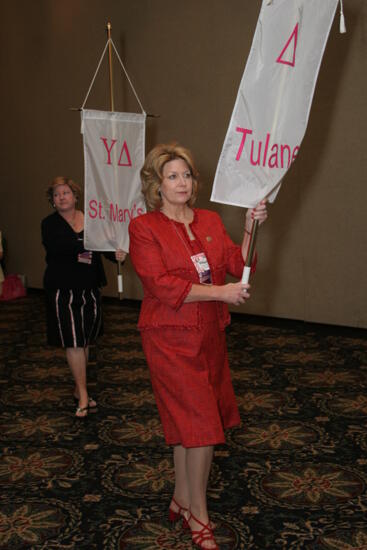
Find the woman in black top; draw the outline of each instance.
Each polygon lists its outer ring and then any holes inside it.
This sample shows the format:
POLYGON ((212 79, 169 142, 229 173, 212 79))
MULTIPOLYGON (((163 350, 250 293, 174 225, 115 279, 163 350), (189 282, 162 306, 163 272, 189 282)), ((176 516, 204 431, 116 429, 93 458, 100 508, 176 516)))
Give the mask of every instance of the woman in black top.
MULTIPOLYGON (((46 250, 46 261, 47 265, 44 276, 44 284, 47 302, 47 344, 65 348, 67 361, 71 369, 75 383, 74 397, 78 404, 75 415, 80 418, 87 416, 89 408, 97 407, 95 400, 88 395, 86 373, 89 345, 95 341, 101 331, 101 309, 100 288, 106 284, 106 280, 100 253, 85 250, 83 245, 84 215, 81 210, 75 209, 80 189, 70 178, 56 177, 47 190, 47 197, 56 211, 43 220, 41 226, 43 244, 46 250)), ((121 249, 113 253, 104 253, 109 259, 123 261, 127 255, 121 249)))

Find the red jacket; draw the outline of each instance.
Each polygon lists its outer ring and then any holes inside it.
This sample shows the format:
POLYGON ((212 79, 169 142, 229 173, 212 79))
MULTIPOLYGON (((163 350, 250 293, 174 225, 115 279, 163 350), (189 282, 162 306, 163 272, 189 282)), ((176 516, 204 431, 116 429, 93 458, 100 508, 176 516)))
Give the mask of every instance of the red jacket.
MULTIPOLYGON (((175 327, 180 328, 199 329, 203 321, 200 313, 200 302, 183 303, 193 283, 199 284, 199 278, 188 249, 179 233, 184 229, 184 225, 170 219, 158 210, 133 219, 129 225, 131 261, 143 285, 144 294, 138 326, 142 330, 152 328, 175 327)), ((228 235, 218 214, 213 211, 194 209, 194 219, 190 226, 191 230, 206 256, 210 266, 213 285, 225 285, 226 273, 241 279, 244 264, 240 246, 234 244, 228 235)), ((227 304, 216 301, 219 322, 222 329, 231 322, 227 304)))

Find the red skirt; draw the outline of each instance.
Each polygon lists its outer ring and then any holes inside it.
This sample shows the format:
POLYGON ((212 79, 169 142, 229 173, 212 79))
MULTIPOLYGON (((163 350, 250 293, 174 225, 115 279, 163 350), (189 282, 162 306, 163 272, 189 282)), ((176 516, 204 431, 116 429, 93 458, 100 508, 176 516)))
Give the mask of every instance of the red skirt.
POLYGON ((204 325, 201 331, 172 328, 142 330, 142 342, 150 373, 152 385, 163 428, 166 443, 170 445, 180 444, 184 447, 197 447, 225 443, 224 429, 240 424, 240 418, 233 389, 228 362, 225 333, 219 329, 218 321, 214 320, 204 325))

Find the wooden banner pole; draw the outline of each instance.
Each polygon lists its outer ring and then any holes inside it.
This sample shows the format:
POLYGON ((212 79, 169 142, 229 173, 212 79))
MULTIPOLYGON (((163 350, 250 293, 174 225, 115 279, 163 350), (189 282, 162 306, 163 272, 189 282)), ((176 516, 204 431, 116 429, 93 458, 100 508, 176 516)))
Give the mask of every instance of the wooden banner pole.
POLYGON ((251 231, 251 234, 249 246, 242 277, 241 282, 245 284, 249 282, 250 275, 253 258, 255 251, 257 233, 259 225, 259 220, 254 220, 251 231))
MULTIPOLYGON (((110 21, 107 24, 108 48, 109 72, 110 96, 110 109, 112 113, 114 110, 114 94, 113 75, 112 54, 111 33, 112 27, 110 21)), ((117 276, 118 289, 119 299, 122 300, 123 283, 122 280, 122 266, 121 261, 118 261, 117 266, 118 273, 117 276)))

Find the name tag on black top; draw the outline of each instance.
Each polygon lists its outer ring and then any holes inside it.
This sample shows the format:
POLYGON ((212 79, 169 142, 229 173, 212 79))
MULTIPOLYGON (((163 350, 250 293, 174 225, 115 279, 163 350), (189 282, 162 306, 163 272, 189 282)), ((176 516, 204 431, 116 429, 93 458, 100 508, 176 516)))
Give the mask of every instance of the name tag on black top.
POLYGON ((78 261, 79 263, 90 264, 92 263, 92 251, 86 251, 82 253, 79 253, 78 256, 78 261))

